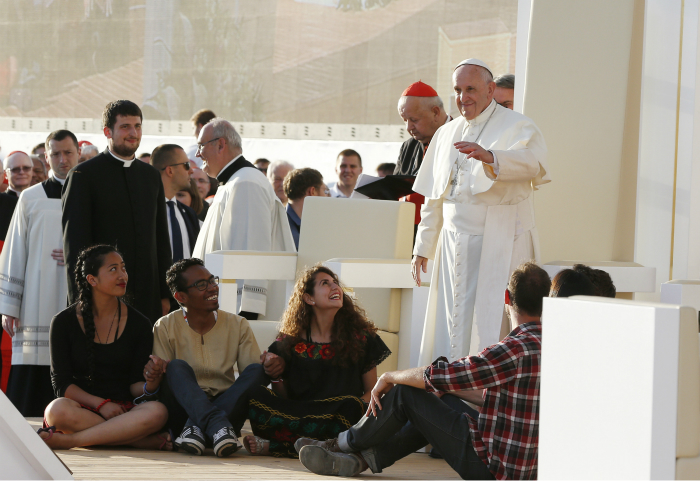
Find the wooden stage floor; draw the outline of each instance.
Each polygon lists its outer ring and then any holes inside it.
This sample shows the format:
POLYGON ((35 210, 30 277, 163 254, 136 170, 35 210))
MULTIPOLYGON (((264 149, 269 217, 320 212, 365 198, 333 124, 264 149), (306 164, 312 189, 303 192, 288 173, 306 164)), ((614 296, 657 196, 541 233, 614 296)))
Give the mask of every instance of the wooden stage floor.
MULTIPOLYGON (((229 458, 219 459, 209 450, 202 456, 196 456, 180 453, 140 450, 128 448, 99 448, 80 448, 64 451, 55 451, 58 456, 73 473, 74 479, 144 479, 153 480, 170 479, 174 480, 193 479, 332 479, 328 477, 316 476, 309 472, 295 459, 282 459, 250 456, 243 448, 229 458)), ((421 480, 446 479, 461 479, 443 460, 433 459, 424 453, 415 453, 375 476, 370 470, 363 473, 362 478, 421 480)), ((29 423, 36 429, 41 426, 41 418, 28 418, 29 423)), ((245 436, 248 424, 243 429, 245 436)))

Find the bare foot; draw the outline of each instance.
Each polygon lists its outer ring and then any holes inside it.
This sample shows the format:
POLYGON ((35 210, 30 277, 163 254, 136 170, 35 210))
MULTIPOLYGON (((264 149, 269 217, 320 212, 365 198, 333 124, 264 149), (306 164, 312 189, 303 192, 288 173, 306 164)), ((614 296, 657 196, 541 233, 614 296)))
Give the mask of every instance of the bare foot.
POLYGON ((72 441, 72 435, 68 434, 60 433, 53 433, 53 435, 47 432, 41 432, 39 435, 51 449, 56 450, 66 450, 75 447, 74 443, 72 441))
POLYGON ((269 455, 269 451, 270 441, 252 435, 244 436, 244 446, 248 452, 252 455, 269 455))
POLYGON ((150 435, 130 444, 130 446, 141 449, 158 450, 173 451, 173 441, 171 435, 167 432, 163 432, 150 435))

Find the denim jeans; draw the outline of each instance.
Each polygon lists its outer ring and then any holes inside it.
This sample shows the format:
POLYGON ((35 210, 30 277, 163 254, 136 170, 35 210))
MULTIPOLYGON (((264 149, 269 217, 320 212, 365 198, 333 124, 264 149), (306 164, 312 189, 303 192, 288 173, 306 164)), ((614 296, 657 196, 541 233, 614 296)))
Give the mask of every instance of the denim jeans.
MULTIPOLYGON (((198 385, 194 371, 187 362, 180 360, 172 360, 168 365, 166 373, 167 387, 174 399, 169 402, 167 394, 163 401, 170 411, 185 411, 188 418, 184 426, 197 425, 207 436, 211 440, 214 434, 223 427, 232 427, 238 436, 246 419, 247 413, 247 398, 244 394, 247 390, 255 386, 269 384, 270 380, 261 364, 250 364, 227 390, 210 399, 198 385)), ((177 417, 177 413, 172 413, 171 417, 177 417)))
POLYGON ((475 412, 455 396, 446 395, 441 399, 431 393, 409 386, 397 385, 381 399, 382 410, 377 410, 377 416, 365 417, 353 427, 339 435, 339 445, 345 452, 360 452, 373 472, 378 473, 398 460, 429 444, 435 447, 453 469, 464 479, 495 479, 486 464, 479 458, 473 448, 468 421, 463 412, 475 412))

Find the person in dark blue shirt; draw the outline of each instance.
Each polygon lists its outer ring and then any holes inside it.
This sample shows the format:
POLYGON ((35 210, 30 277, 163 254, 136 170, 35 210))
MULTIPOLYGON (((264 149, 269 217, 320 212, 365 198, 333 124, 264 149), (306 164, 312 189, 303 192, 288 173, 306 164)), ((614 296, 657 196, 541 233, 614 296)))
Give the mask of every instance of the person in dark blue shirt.
POLYGON ((296 248, 299 249, 299 240, 301 225, 301 219, 305 197, 310 196, 329 196, 328 189, 324 183, 323 178, 320 172, 311 168, 304 168, 300 169, 296 169, 288 173, 284 180, 283 187, 288 200, 286 211, 296 248))

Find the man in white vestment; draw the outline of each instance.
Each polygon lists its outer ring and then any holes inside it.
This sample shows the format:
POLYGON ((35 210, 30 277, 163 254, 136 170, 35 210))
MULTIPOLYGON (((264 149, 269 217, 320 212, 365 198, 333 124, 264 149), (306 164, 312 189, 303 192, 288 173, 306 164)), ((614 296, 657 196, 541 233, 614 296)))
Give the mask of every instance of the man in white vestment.
POLYGON ((21 194, 11 222, 0 258, 0 309, 4 329, 13 339, 12 364, 7 392, 9 398, 25 417, 42 417, 45 408, 54 398, 50 375, 49 328, 52 317, 65 308, 67 296, 67 280, 63 255, 63 243, 61 191, 69 170, 78 163, 80 152, 77 139, 69 130, 57 130, 48 135, 46 142, 46 156, 52 169, 48 179, 25 190, 21 194))
POLYGON ((9 154, 5 161, 5 170, 8 181, 8 185, 7 194, 19 197, 22 191, 30 187, 32 177, 33 163, 29 155, 23 152, 16 151, 9 154))
MULTIPOLYGON (((220 184, 200 231, 192 256, 206 261, 206 254, 217 250, 296 251, 285 209, 264 174, 243 157, 240 137, 229 121, 217 118, 204 125, 199 135, 197 155, 203 160, 203 169, 206 174, 217 179, 220 184)), ((268 281, 253 280, 243 280, 239 288, 239 314, 249 320, 254 320, 266 313, 268 281)))
POLYGON ((499 341, 504 317, 503 292, 510 275, 521 262, 540 257, 531 196, 533 189, 550 181, 546 164, 546 147, 542 134, 530 118, 499 105, 493 99, 495 88, 492 73, 486 64, 476 59, 468 59, 458 64, 453 74, 453 88, 461 116, 438 129, 429 146, 414 185, 414 191, 426 197, 414 248, 413 275, 419 285, 421 273, 425 273, 428 259, 435 259, 422 342, 419 365, 427 364, 440 355, 452 360, 472 355, 499 341))

